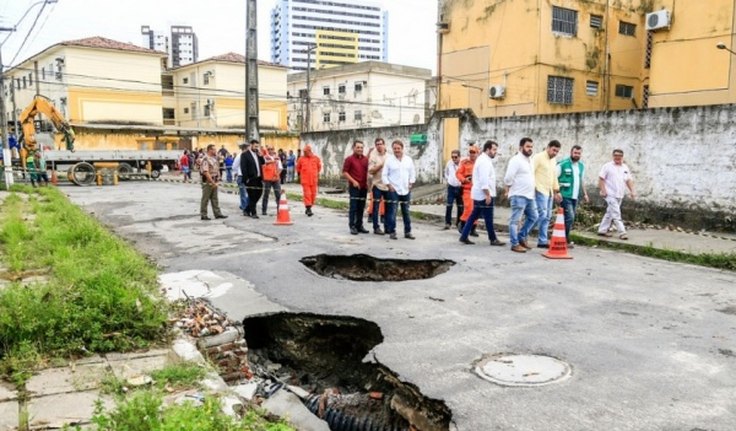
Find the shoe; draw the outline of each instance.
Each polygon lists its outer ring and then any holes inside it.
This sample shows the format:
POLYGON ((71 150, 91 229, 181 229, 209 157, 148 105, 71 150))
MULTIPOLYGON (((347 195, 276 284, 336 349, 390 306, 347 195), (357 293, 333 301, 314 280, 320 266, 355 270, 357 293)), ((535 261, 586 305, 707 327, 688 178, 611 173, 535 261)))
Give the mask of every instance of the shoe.
POLYGON ((363 227, 361 227, 357 229, 357 232, 362 234, 366 234, 370 232, 363 227))
POLYGON ((221 214, 214 217, 217 219, 225 219, 229 217, 226 215, 221 214))
POLYGON ((629 239, 627 235, 628 234, 621 234, 619 237, 620 240, 627 240, 629 239))
POLYGON ((532 248, 527 243, 525 239, 520 239, 518 244, 527 250, 531 250, 532 248))
POLYGON ((355 228, 350 228, 350 231, 351 235, 358 235, 358 230, 355 228))
POLYGON ((602 237, 606 237, 608 238, 612 237, 612 234, 605 232, 598 232, 597 235, 602 237))
POLYGON ((475 237, 479 237, 479 234, 477 232, 476 227, 473 227, 470 232, 469 235, 475 237))
POLYGON ((469 245, 475 244, 474 242, 466 238, 465 239, 461 238, 460 237, 459 242, 460 242, 464 244, 469 245))
POLYGON ((379 235, 384 235, 384 231, 380 228, 375 228, 373 232, 374 234, 379 235))
POLYGON ((417 239, 410 233, 406 233, 404 236, 405 239, 409 239, 412 240, 417 239))
POLYGON ((213 220, 210 217, 206 216, 201 216, 201 220, 206 221, 213 220))
POLYGON ((260 218, 256 213, 252 213, 251 215, 250 213, 250 217, 254 219, 258 219, 260 218))
POLYGON ((549 249, 549 244, 537 244, 537 248, 545 249, 549 249))
POLYGON ((527 251, 527 249, 520 244, 516 245, 511 247, 511 251, 519 253, 526 253, 527 251))
POLYGON ((393 240, 397 240, 397 236, 395 232, 389 235, 389 238, 393 240))
POLYGON ((248 217, 250 216, 249 212, 245 211, 244 212, 243 210, 242 215, 248 217))
POLYGON ((307 207, 305 213, 306 215, 310 217, 313 216, 313 211, 312 213, 311 207, 307 207))
POLYGON ((492 240, 490 243, 491 246, 504 246, 506 243, 497 239, 496 240, 492 240))
POLYGON ((461 234, 464 228, 465 223, 464 221, 460 221, 457 226, 458 232, 461 234))
POLYGON ((262 211, 262 215, 265 216, 267 216, 268 215, 266 211, 262 211))
POLYGON ((445 224, 444 228, 442 229, 444 230, 448 230, 452 227, 451 226, 450 224, 445 224))

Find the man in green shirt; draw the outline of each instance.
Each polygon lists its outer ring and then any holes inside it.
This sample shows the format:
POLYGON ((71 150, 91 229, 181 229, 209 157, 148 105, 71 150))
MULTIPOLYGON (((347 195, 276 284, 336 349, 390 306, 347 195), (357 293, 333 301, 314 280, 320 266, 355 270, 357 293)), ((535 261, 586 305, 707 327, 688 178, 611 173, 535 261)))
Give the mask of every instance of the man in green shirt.
POLYGON ((569 236, 575 217, 576 208, 580 195, 582 194, 586 203, 590 200, 584 185, 584 172, 585 168, 583 162, 581 161, 582 149, 580 145, 574 145, 571 150, 570 157, 566 158, 558 163, 557 168, 557 174, 562 200, 561 206, 563 208, 565 220, 565 231, 568 248, 572 248, 573 244, 570 240, 569 236))

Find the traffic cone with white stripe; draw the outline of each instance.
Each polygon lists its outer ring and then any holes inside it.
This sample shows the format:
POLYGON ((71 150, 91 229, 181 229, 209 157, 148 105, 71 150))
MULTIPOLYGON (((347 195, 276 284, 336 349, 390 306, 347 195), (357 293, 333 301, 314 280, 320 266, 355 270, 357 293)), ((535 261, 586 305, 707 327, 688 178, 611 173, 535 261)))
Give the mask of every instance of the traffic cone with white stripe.
POLYGON ((281 195, 278 207, 277 216, 274 225, 292 225, 293 223, 291 219, 290 214, 288 203, 286 198, 286 194, 284 191, 281 195))
POLYGON ((568 255, 567 250, 567 242, 565 233, 564 216, 564 212, 562 208, 559 208, 556 218, 550 244, 548 251, 542 254, 544 257, 552 259, 572 259, 572 256, 568 255))

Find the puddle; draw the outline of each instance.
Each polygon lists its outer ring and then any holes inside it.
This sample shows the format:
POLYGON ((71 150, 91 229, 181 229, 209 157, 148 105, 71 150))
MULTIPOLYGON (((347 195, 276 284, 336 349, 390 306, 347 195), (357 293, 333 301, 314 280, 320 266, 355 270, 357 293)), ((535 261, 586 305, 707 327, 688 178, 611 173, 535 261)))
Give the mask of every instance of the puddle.
POLYGON ((455 261, 434 259, 422 260, 396 259, 382 259, 363 254, 347 255, 330 255, 322 254, 302 258, 300 262, 318 274, 326 277, 356 281, 370 281, 377 282, 388 281, 392 282, 399 281, 429 279, 446 272, 454 265, 455 261))

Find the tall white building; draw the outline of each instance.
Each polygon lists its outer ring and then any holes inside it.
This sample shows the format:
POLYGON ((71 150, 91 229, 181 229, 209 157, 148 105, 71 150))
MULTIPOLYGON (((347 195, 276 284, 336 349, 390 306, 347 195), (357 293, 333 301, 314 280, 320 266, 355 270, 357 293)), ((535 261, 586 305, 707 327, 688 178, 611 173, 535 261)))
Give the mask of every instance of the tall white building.
POLYGON ((178 67, 196 62, 198 59, 198 39, 191 26, 183 26, 173 25, 170 29, 170 35, 153 30, 148 26, 141 26, 142 37, 142 47, 168 53, 167 68, 173 68, 178 67))
POLYGON ((363 0, 279 0, 271 13, 271 62, 299 70, 306 70, 309 58, 312 69, 318 65, 328 67, 333 65, 354 63, 364 61, 388 61, 388 14, 379 3, 363 0), (308 54, 308 48, 316 45, 320 47, 308 54), (352 37, 345 37, 352 34, 357 35, 357 47, 352 37))

